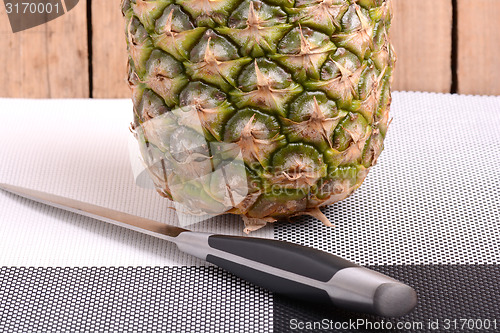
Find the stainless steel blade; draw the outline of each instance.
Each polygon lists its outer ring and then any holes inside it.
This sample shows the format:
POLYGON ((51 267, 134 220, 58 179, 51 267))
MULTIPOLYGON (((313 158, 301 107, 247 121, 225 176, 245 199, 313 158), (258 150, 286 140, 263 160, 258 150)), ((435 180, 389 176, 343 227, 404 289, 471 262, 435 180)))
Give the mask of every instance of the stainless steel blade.
POLYGON ((189 230, 166 224, 156 221, 140 217, 103 207, 80 201, 73 199, 31 189, 0 183, 0 189, 40 203, 61 209, 109 223, 156 237, 171 241, 181 233, 189 230))
POLYGON ((412 288, 382 274, 357 266, 342 259, 319 251, 275 240, 217 235, 208 233, 184 232, 188 230, 76 200, 30 189, 0 183, 0 188, 31 200, 110 223, 174 242, 181 251, 212 263, 247 280, 270 290, 315 301, 321 289, 333 304, 353 310, 372 313, 384 316, 401 316, 414 309, 418 296, 412 288), (290 267, 277 264, 284 256, 289 258, 295 255, 317 263, 313 266, 315 271, 327 270, 329 276, 333 273, 326 268, 332 265, 336 267, 332 277, 328 280, 321 278, 309 275, 290 267), (311 258, 311 251, 315 251, 317 258, 311 258), (271 254, 272 261, 265 259, 271 254))

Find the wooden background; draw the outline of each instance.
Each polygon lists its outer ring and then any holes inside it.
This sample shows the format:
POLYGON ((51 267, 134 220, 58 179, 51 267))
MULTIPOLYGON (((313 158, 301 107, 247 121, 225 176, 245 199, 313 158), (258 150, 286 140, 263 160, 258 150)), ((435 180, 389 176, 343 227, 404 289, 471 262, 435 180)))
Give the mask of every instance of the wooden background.
MULTIPOLYGON (((113 98, 130 97, 125 81, 126 71, 126 56, 124 36, 124 23, 120 13, 119 0, 81 0, 76 8, 56 20, 35 28, 12 34, 4 8, 0 4, 0 63, 3 68, 0 78, 0 97, 57 98, 113 98)), ((467 94, 500 95, 500 66, 497 59, 500 48, 500 0, 394 0, 395 16, 391 33, 398 56, 398 61, 394 85, 395 90, 408 90, 467 94)))

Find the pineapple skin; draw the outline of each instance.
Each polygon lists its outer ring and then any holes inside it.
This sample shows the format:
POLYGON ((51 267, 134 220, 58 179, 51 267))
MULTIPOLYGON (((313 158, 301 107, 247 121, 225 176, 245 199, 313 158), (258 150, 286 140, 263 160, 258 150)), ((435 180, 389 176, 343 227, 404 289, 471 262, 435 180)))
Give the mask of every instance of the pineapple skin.
POLYGON ((390 86, 396 58, 388 36, 393 10, 389 0, 125 0, 122 4, 129 61, 129 81, 134 107, 134 129, 150 173, 160 194, 203 212, 225 212, 242 215, 248 232, 281 218, 309 214, 331 225, 319 208, 347 198, 360 186, 381 153, 388 125, 391 100, 390 86), (240 189, 240 199, 229 205, 220 193, 229 180, 216 180, 214 175, 208 183, 187 186, 183 180, 209 174, 224 158, 216 155, 213 148, 219 142, 238 150, 246 179, 233 180, 233 186, 240 189), (174 145, 196 146, 194 136, 204 138, 196 149, 184 149, 181 160, 175 158, 174 145), (186 143, 180 133, 192 132, 186 143), (175 165, 163 162, 175 159, 175 165))

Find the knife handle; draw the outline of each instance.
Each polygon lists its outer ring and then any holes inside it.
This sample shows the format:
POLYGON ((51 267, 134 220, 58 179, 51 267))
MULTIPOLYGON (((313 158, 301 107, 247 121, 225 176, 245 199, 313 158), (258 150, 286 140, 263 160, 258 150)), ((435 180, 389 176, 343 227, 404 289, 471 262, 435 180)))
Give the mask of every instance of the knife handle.
POLYGON ((232 273, 254 284, 273 292, 310 302, 328 303, 355 311, 371 313, 390 317, 401 316, 411 311, 416 306, 416 293, 412 288, 389 277, 374 271, 361 267, 334 255, 308 247, 282 241, 260 238, 205 234, 190 232, 180 233, 177 238, 186 238, 184 244, 178 243, 179 249, 195 255, 232 273))

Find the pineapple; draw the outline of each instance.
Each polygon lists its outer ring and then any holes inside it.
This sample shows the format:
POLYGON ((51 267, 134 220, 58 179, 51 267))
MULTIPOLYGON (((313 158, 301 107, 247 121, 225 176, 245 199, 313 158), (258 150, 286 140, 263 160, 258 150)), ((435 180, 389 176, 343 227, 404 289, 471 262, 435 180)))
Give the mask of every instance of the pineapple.
POLYGON ((132 90, 135 120, 132 127, 138 139, 145 162, 160 194, 180 203, 194 214, 205 213, 213 214, 230 213, 242 215, 247 232, 279 219, 301 215, 311 215, 330 225, 320 208, 345 199, 359 187, 382 151, 389 118, 391 77, 396 58, 389 39, 389 30, 392 13, 391 0, 123 0, 122 11, 126 21, 126 36, 129 58, 129 84, 132 90))

